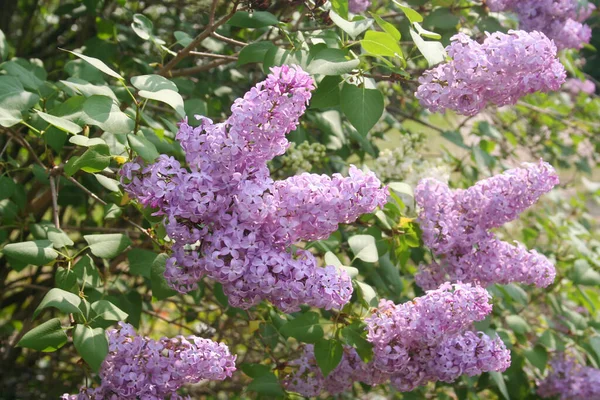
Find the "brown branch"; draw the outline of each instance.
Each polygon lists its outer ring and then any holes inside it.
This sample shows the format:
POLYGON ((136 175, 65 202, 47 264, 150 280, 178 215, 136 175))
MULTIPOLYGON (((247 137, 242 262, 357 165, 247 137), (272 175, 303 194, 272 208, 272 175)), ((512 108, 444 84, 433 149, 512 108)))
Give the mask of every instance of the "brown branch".
POLYGON ((171 73, 171 71, 177 64, 189 55, 191 51, 197 47, 202 41, 208 37, 220 26, 226 23, 236 13, 239 0, 235 1, 232 10, 227 14, 215 22, 210 20, 214 20, 214 13, 217 0, 213 0, 213 3, 211 7, 211 17, 210 17, 208 26, 186 47, 178 52, 176 56, 167 63, 158 73, 159 75, 166 76, 176 76, 171 73))
POLYGON ((190 54, 193 55, 199 56, 212 58, 223 59, 234 61, 235 61, 239 58, 236 56, 232 56, 217 54, 207 53, 203 52, 191 51, 190 54))
POLYGON ((231 44, 235 46, 239 46, 243 47, 247 46, 247 43, 242 42, 219 34, 220 33, 214 32, 210 35, 218 40, 231 44))
POLYGON ((186 68, 181 69, 172 71, 170 75, 171 77, 186 76, 193 75, 202 72, 210 70, 219 66, 227 64, 233 62, 232 60, 225 59, 220 59, 209 63, 194 67, 186 68))

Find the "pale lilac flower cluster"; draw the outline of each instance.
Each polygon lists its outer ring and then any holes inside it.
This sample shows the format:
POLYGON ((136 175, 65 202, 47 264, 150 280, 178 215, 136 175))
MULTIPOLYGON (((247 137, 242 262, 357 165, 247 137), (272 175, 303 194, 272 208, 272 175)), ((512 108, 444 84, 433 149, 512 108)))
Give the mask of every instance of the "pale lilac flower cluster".
POLYGON ((561 400, 596 399, 600 399, 600 370, 595 368, 580 365, 571 357, 562 354, 551 361, 550 364, 551 372, 543 381, 538 384, 538 389, 537 393, 544 398, 557 398, 561 400))
POLYGON ((284 153, 288 145, 286 134, 295 129, 310 97, 314 82, 309 75, 296 66, 272 67, 272 73, 233 104, 231 116, 224 123, 214 123, 206 117, 196 129, 182 121, 177 137, 185 152, 190 171, 182 167, 175 159, 162 156, 154 164, 143 166, 137 162, 126 164, 122 170, 122 181, 126 191, 142 203, 159 209, 158 213, 165 214, 167 233, 173 241, 173 255, 167 262, 165 277, 173 288, 183 293, 194 289, 201 278, 205 275, 222 283, 231 305, 248 309, 265 298, 285 311, 296 311, 302 303, 323 308, 341 307, 350 300, 352 289, 351 279, 333 266, 320 268, 311 252, 299 249, 291 250, 291 245, 300 240, 324 239, 337 229, 337 224, 353 222, 361 215, 386 204, 387 192, 373 173, 365 173, 351 165, 348 178, 335 173, 332 177, 304 173, 281 181, 272 181, 266 161, 284 153))
POLYGON ((349 11, 352 13, 356 14, 361 13, 367 10, 371 3, 371 0, 348 0, 349 11))
POLYGON ((450 190, 446 184, 433 179, 421 180, 415 191, 415 199, 420 208, 419 220, 425 244, 437 255, 441 257, 441 261, 427 266, 420 265, 420 271, 415 277, 418 285, 425 289, 432 289, 449 279, 453 281, 474 282, 484 286, 494 283, 520 282, 545 287, 552 283, 556 274, 554 266, 548 259, 534 250, 529 251, 519 243, 515 246, 499 240, 489 230, 517 218, 519 214, 532 205, 545 193, 549 192, 560 181, 553 167, 541 160, 538 164, 524 163, 523 168, 510 169, 501 174, 481 181, 467 189, 450 190))
POLYGON ((581 81, 580 79, 572 78, 568 78, 562 88, 570 92, 575 95, 581 93, 590 94, 594 94, 596 89, 596 85, 591 80, 587 80, 581 81))
POLYGON ((499 338, 492 339, 483 333, 469 330, 473 322, 483 320, 492 310, 488 292, 483 288, 466 284, 447 284, 410 302, 399 305, 382 299, 379 306, 366 321, 368 330, 367 340, 375 346, 373 360, 365 364, 353 348, 346 346, 340 363, 327 377, 323 377, 316 362, 312 345, 306 346, 301 357, 289 364, 298 368, 283 380, 287 389, 312 398, 325 391, 333 395, 349 390, 354 382, 363 382, 370 385, 382 384, 388 381, 399 391, 410 391, 418 386, 437 381, 452 382, 462 375, 474 376, 489 371, 504 371, 510 364, 510 353, 499 338))
POLYGON ((488 0, 487 4, 491 11, 512 11, 516 13, 520 20, 519 28, 529 32, 537 31, 542 32, 549 38, 553 40, 559 50, 570 48, 581 49, 585 43, 589 43, 591 36, 591 29, 588 25, 581 23, 589 17, 595 8, 591 2, 581 6, 580 0, 488 0))
POLYGON ((62 400, 86 400, 119 399, 126 400, 145 399, 149 400, 182 399, 176 392, 183 385, 204 380, 222 380, 231 376, 235 369, 235 356, 231 355, 226 345, 196 336, 165 338, 156 341, 146 337, 137 335, 132 326, 119 321, 119 328, 108 330, 109 352, 100 369, 101 386, 94 388, 82 388, 80 393, 75 395, 64 394, 62 400))
POLYGON ((487 36, 482 44, 475 42, 462 32, 451 38, 452 42, 446 49, 452 60, 441 64, 425 72, 419 79, 420 84, 415 95, 423 107, 433 112, 442 112, 450 108, 460 114, 472 116, 481 111, 489 102, 499 106, 515 104, 519 98, 534 92, 545 92, 559 89, 566 76, 564 68, 556 57, 557 51, 556 46, 543 33, 510 30, 508 34, 497 32, 487 36))

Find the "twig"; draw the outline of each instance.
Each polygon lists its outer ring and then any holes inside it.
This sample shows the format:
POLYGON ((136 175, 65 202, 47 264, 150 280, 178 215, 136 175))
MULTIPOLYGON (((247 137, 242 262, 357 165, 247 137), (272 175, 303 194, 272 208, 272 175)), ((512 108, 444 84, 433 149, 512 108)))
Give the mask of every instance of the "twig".
POLYGON ((408 114, 406 114, 399 109, 394 108, 390 106, 389 111, 393 114, 398 114, 404 117, 404 118, 412 120, 431 129, 435 130, 440 133, 444 133, 444 130, 433 125, 418 118, 408 114))
MULTIPOLYGON (((103 205, 107 205, 107 203, 96 195, 72 177, 68 177, 68 179, 82 190, 91 197, 103 205)), ((161 244, 149 233, 147 229, 144 228, 138 224, 130 220, 128 217, 124 216, 123 219, 130 224, 150 238, 156 245, 162 248, 161 244)))
POLYGON ((1 152, 0 150, 0 156, 1 158, 8 147, 13 138, 11 137, 9 137, 6 142, 2 150, 1 152))
POLYGON ((203 52, 191 51, 190 54, 199 56, 206 57, 221 59, 225 59, 235 61, 239 58, 238 57, 218 54, 207 53, 203 52))
POLYGON ((57 198, 58 196, 56 183, 55 178, 54 176, 50 176, 49 179, 51 193, 52 197, 53 217, 53 222, 56 228, 60 229, 59 211, 58 207, 57 198))
POLYGON ((232 60, 224 59, 226 60, 220 59, 209 63, 194 67, 186 68, 175 70, 170 73, 171 77, 186 76, 193 75, 202 72, 210 70, 219 66, 233 62, 232 60))
POLYGON ((240 46, 244 47, 248 45, 249 44, 221 35, 216 32, 212 32, 211 36, 219 40, 236 46, 240 46))
POLYGON ((208 37, 220 26, 226 23, 236 13, 239 0, 235 1, 232 10, 227 14, 215 22, 214 20, 214 16, 217 0, 213 0, 213 3, 211 7, 211 14, 209 20, 209 25, 186 47, 178 52, 176 56, 172 59, 159 71, 159 75, 166 76, 174 76, 171 71, 179 62, 189 55, 191 51, 199 45, 202 41, 208 37))

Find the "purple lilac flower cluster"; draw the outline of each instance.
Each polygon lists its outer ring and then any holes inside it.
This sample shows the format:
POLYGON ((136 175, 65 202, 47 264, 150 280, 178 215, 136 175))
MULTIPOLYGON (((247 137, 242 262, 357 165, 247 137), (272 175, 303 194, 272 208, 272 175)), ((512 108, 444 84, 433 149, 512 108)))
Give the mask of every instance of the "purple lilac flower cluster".
POLYGON ((502 174, 481 181, 467 189, 450 190, 446 184, 433 179, 421 180, 415 191, 415 199, 420 207, 419 220, 425 244, 437 255, 441 256, 441 261, 427 266, 420 265, 420 271, 415 278, 418 285, 425 289, 432 289, 449 279, 454 282, 474 282, 484 286, 494 283, 520 282, 544 287, 553 282, 556 274, 554 266, 548 259, 534 250, 530 251, 520 244, 513 245, 499 240, 489 230, 517 218, 521 212, 532 205, 545 193, 549 192, 559 181, 558 176, 552 166, 540 160, 538 164, 524 163, 522 168, 509 169, 502 174))
POLYGON ((594 94, 596 89, 596 85, 591 80, 587 80, 582 81, 576 78, 568 78, 562 88, 568 91, 575 95, 581 93, 590 94, 594 94))
POLYGON ((349 11, 352 13, 356 14, 361 13, 367 10, 371 3, 371 0, 349 0, 348 3, 349 11))
POLYGON ((518 15, 520 23, 519 28, 528 32, 537 31, 542 32, 549 38, 553 40, 559 50, 570 48, 581 49, 585 43, 589 43, 592 32, 590 27, 583 23, 591 14, 596 7, 591 3, 582 6, 578 0, 488 0, 487 4, 491 11, 513 11, 518 15))
POLYGON ((543 381, 538 384, 538 394, 544 398, 555 397, 561 400, 596 399, 600 399, 600 370, 590 367, 583 366, 579 364, 572 358, 563 354, 550 361, 551 372, 543 381))
POLYGON ((108 330, 109 352, 100 369, 101 386, 94 388, 82 388, 80 393, 75 395, 64 394, 62 400, 89 400, 113 399, 132 400, 139 399, 158 400, 183 398, 175 392, 185 384, 198 382, 202 380, 222 380, 231 376, 235 369, 235 356, 231 355, 226 345, 195 336, 167 338, 165 337, 157 341, 136 334, 132 326, 119 321, 119 328, 108 330))
POLYGON ((265 298, 286 312, 296 311, 302 303, 322 308, 340 307, 350 300, 352 289, 351 279, 333 266, 319 267, 312 253, 300 249, 290 250, 290 246, 296 241, 324 239, 337 229, 337 224, 353 222, 361 215, 386 204, 387 191, 373 173, 365 173, 351 165, 348 178, 335 173, 332 177, 305 173, 280 181, 272 181, 266 161, 284 153, 289 144, 285 135, 296 128, 314 87, 313 78, 296 66, 273 67, 270 75, 233 104, 231 116, 224 123, 213 123, 210 119, 201 117, 201 126, 194 128, 183 121, 176 138, 184 149, 190 170, 183 168, 176 159, 162 155, 154 164, 145 166, 138 162, 126 163, 121 172, 125 190, 143 204, 160 209, 158 213, 166 215, 166 230, 173 243, 173 255, 167 262, 165 277, 173 288, 183 293, 194 289, 201 278, 206 275, 222 283, 231 305, 248 309, 265 298))
POLYGON ((556 46, 543 33, 510 30, 508 34, 497 32, 487 36, 482 44, 477 43, 461 32, 451 38, 452 42, 446 49, 452 60, 441 64, 425 72, 419 79, 420 84, 415 95, 423 106, 433 112, 442 112, 449 108, 460 114, 472 116, 481 111, 488 102, 501 106, 516 103, 518 99, 530 93, 557 90, 565 80, 566 74, 563 66, 556 57, 557 51, 556 46))
POLYGON ((374 358, 368 363, 364 363, 353 348, 345 347, 341 363, 327 377, 323 377, 317 365, 312 345, 306 346, 302 356, 290 364, 298 367, 293 374, 283 379, 286 388, 306 396, 316 396, 325 391, 333 395, 349 389, 356 380, 371 385, 384 383, 389 380, 394 387, 401 391, 410 391, 418 386, 437 381, 452 382, 464 374, 473 376, 490 371, 504 371, 510 364, 510 353, 499 338, 492 339, 483 333, 468 330, 474 321, 481 321, 492 309, 487 291, 481 287, 468 284, 446 284, 410 302, 399 305, 382 299, 379 306, 366 320, 368 332, 367 338, 374 346, 374 358))

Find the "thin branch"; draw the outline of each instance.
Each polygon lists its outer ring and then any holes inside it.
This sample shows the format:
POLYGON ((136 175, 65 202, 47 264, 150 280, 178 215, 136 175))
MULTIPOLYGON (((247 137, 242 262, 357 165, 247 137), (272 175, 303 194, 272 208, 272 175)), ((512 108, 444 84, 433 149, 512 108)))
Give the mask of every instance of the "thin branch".
POLYGON ((211 36, 218 40, 237 46, 245 47, 249 44, 221 35, 216 32, 212 32, 211 36))
POLYGON ((205 57, 213 58, 230 60, 235 61, 239 58, 238 57, 218 54, 207 53, 203 52, 191 51, 190 54, 193 55, 205 57))
MULTIPOLYGON (((166 76, 174 76, 171 71, 179 62, 189 55, 191 51, 197 47, 202 41, 208 37, 220 26, 226 23, 236 13, 239 0, 236 0, 232 9, 230 12, 215 22, 210 23, 188 46, 178 52, 176 56, 167 63, 158 73, 159 75, 166 76)), ((216 0, 212 0, 214 1, 211 7, 211 15, 214 20, 213 8, 216 7, 216 0)))
POLYGON ((60 230, 60 225, 59 212, 57 200, 58 195, 56 182, 54 176, 50 176, 49 179, 50 187, 52 198, 53 218, 53 222, 56 228, 60 230))
POLYGON ((172 77, 187 76, 210 70, 219 66, 227 64, 233 62, 232 60, 227 60, 220 59, 209 63, 194 67, 186 68, 181 69, 172 71, 170 75, 172 77))
POLYGON ((405 113, 400 110, 399 108, 390 107, 388 108, 390 112, 390 113, 395 114, 401 115, 403 117, 414 121, 418 123, 431 129, 435 130, 440 133, 444 133, 444 130, 429 123, 411 115, 405 113))

